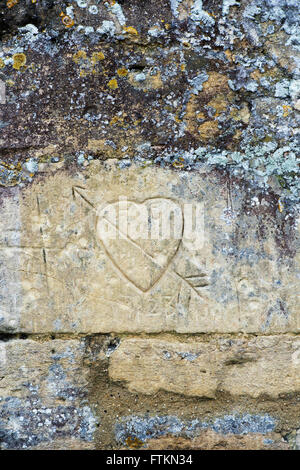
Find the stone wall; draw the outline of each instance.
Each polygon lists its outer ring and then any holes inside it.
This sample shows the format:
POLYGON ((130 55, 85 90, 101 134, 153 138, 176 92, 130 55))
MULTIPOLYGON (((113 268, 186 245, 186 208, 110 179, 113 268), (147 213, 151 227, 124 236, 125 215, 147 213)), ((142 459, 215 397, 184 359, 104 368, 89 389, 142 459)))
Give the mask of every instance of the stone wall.
POLYGON ((300 449, 300 267, 299 170, 300 52, 299 8, 297 0, 69 0, 9 0, 0 9, 0 441, 1 449, 300 449))

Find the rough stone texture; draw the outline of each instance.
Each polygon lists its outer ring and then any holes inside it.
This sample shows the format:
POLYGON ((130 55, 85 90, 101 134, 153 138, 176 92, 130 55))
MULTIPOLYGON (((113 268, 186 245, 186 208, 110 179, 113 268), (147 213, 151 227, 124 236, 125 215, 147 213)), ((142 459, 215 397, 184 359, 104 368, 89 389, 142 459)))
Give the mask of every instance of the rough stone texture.
POLYGON ((300 54, 299 6, 297 0, 118 0, 41 0, 8 0, 0 8, 0 447, 4 449, 137 449, 299 449, 300 420, 299 389, 300 274, 299 155, 300 54), (157 208, 178 235, 155 240, 144 237, 158 224, 157 208), (194 239, 186 236, 189 216, 184 210, 186 203, 199 208, 194 239), (125 238, 120 220, 112 218, 114 208, 120 215, 125 206, 120 197, 127 198, 130 215, 129 232, 125 238), (104 238, 103 228, 118 233, 118 239, 104 238), (136 224, 139 211, 149 214, 145 223, 136 224))
POLYGON ((47 1, 27 5, 19 2, 10 8, 2 7, 3 38, 1 48, 0 77, 6 84, 6 103, 1 109, 2 180, 7 186, 31 179, 51 161, 55 167, 77 162, 81 166, 88 165, 91 158, 119 158, 128 163, 132 159, 183 168, 197 168, 202 165, 218 166, 264 187, 271 187, 281 198, 286 211, 290 211, 289 201, 298 197, 297 177, 298 173, 297 152, 299 97, 299 20, 297 0, 252 0, 215 2, 198 0, 146 1, 134 0, 120 4, 112 0, 93 5, 89 2, 47 1), (66 26, 62 12, 71 20, 66 26))
POLYGON ((149 394, 154 393, 160 389, 188 395, 211 398, 215 398, 217 391, 224 391, 236 395, 248 395, 256 398, 264 394, 275 398, 284 393, 300 392, 299 372, 300 368, 300 340, 279 336, 271 337, 258 337, 249 340, 241 339, 211 339, 205 342, 190 341, 184 344, 177 341, 172 341, 132 339, 124 340, 112 355, 109 370, 110 376, 113 380, 122 381, 128 383, 129 390, 149 394))
POLYGON ((83 348, 78 340, 53 340, 42 342, 17 339, 1 343, 0 356, 0 421, 2 448, 7 449, 15 448, 19 449, 49 445, 64 449, 64 442, 69 439, 72 446, 82 448, 90 448, 96 422, 87 400, 87 375, 82 366, 83 348))
MULTIPOLYGON (((12 190, 3 200, 2 258, 4 275, 1 321, 3 330, 31 333, 72 332, 85 333, 177 331, 181 333, 216 332, 246 332, 253 333, 298 332, 300 328, 298 283, 300 274, 299 235, 295 221, 284 222, 285 235, 281 233, 283 218, 268 195, 247 192, 240 182, 232 182, 228 190, 228 180, 215 173, 187 173, 158 168, 142 168, 136 165, 121 170, 113 161, 105 164, 94 162, 84 174, 59 172, 33 184, 20 193, 20 189, 12 190), (133 241, 130 231, 127 240, 116 221, 116 240, 104 240, 99 232, 106 220, 101 213, 102 207, 114 206, 117 216, 121 208, 120 197, 126 197, 133 208, 150 208, 156 205, 164 212, 164 205, 174 205, 178 211, 179 234, 174 239, 171 233, 161 240, 146 239, 148 226, 142 230, 138 239, 133 241), (193 241, 185 233, 189 217, 186 207, 196 208, 198 204, 200 211, 196 222, 199 240, 193 241)), ((154 226, 154 215, 147 221, 154 226)))

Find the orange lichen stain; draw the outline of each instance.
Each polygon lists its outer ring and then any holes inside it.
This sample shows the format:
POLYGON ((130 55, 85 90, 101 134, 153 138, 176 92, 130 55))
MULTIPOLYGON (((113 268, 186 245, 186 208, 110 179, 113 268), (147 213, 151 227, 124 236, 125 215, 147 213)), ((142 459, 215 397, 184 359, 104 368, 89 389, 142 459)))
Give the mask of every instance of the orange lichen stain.
POLYGON ((134 27, 130 26, 124 26, 123 29, 123 31, 129 34, 134 35, 138 35, 138 32, 134 27))
POLYGON ((14 5, 18 4, 18 1, 20 0, 8 0, 6 4, 8 8, 12 8, 14 5))
POLYGON ((63 23, 65 27, 69 28, 73 26, 75 23, 73 19, 69 16, 62 12, 60 13, 60 17, 62 17, 62 23, 63 23))
POLYGON ((206 117, 204 113, 199 111, 200 112, 196 112, 196 118, 199 120, 205 119, 205 117, 206 117))
POLYGON ((105 57, 103 53, 104 52, 93 52, 91 60, 94 65, 98 63, 100 61, 105 59, 105 57))
POLYGON ((215 72, 211 72, 210 71, 208 80, 203 83, 203 91, 208 93, 215 94, 216 91, 221 90, 228 89, 228 77, 219 73, 215 72))
POLYGON ((280 213, 282 213, 284 209, 284 205, 279 199, 278 204, 278 209, 280 213))
POLYGON ((117 89, 118 87, 118 83, 116 79, 111 79, 108 83, 108 87, 113 90, 117 89))
POLYGON ((26 58, 25 54, 21 53, 18 53, 13 55, 13 68, 17 70, 20 70, 21 67, 25 66, 26 62, 26 58))
POLYGON ((180 157, 172 163, 172 166, 176 168, 183 168, 184 166, 184 161, 185 161, 183 157, 180 157))
POLYGON ((292 110, 291 106, 287 105, 282 105, 284 111, 283 113, 283 117, 287 117, 291 111, 292 110))
POLYGON ((167 22, 164 26, 166 30, 169 30, 171 27, 172 26, 168 23, 167 22))
POLYGON ((250 75, 252 79, 256 80, 256 81, 261 79, 263 75, 261 74, 259 70, 256 70, 252 72, 251 73, 250 75))
POLYGON ((0 58, 0 68, 4 68, 5 66, 5 64, 2 58, 0 58))
POLYGON ((123 123, 124 121, 124 119, 120 116, 115 116, 111 119, 110 124, 112 126, 118 123, 123 123))
POLYGON ((180 66, 180 70, 183 71, 187 70, 186 69, 186 64, 181 64, 180 66))
POLYGON ((86 52, 82 50, 80 50, 74 54, 73 57, 73 61, 78 64, 81 60, 86 60, 87 56, 86 52))
POLYGON ((206 122, 200 125, 198 129, 201 136, 204 140, 208 140, 208 139, 216 137, 220 132, 220 130, 218 127, 218 122, 216 121, 206 121, 206 122))
POLYGON ((128 70, 126 68, 122 67, 122 68, 117 69, 117 73, 119 77, 126 77, 128 73, 128 70))
POLYGON ((225 99, 224 95, 217 95, 214 99, 209 102, 208 103, 207 105, 215 109, 215 117, 218 117, 221 113, 226 111, 228 103, 225 99))
POLYGON ((226 56, 228 60, 228 61, 232 62, 233 60, 233 56, 230 50, 228 49, 224 51, 226 56))
POLYGON ((129 436, 125 441, 126 444, 129 448, 136 449, 141 447, 145 444, 141 440, 134 436, 134 437, 129 436))
POLYGON ((198 108, 197 99, 196 95, 192 94, 191 94, 190 98, 187 103, 184 115, 184 120, 186 123, 188 132, 198 137, 198 132, 196 120, 196 113, 199 112, 197 109, 198 108))

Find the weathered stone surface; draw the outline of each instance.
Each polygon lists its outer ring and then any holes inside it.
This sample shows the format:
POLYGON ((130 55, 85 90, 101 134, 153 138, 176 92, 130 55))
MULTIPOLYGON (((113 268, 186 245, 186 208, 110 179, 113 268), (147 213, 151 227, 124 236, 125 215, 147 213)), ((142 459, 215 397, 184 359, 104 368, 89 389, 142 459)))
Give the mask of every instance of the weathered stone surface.
POLYGON ((184 343, 175 340, 171 341, 156 339, 124 339, 112 355, 110 359, 109 373, 112 380, 124 382, 130 391, 152 394, 160 390, 201 397, 214 398, 219 390, 234 395, 246 395, 257 398, 261 395, 268 395, 275 398, 282 394, 288 394, 300 391, 300 339, 285 336, 273 336, 248 339, 213 338, 206 342, 192 341, 184 343))
POLYGON ((4 221, 1 252, 5 281, 1 287, 4 300, 1 313, 1 331, 46 332, 148 332, 175 331, 183 333, 202 332, 253 332, 257 333, 299 331, 299 237, 295 221, 286 222, 285 233, 281 232, 282 217, 273 200, 265 194, 245 193, 243 185, 237 181, 230 183, 230 202, 227 182, 217 174, 178 172, 154 167, 144 168, 137 165, 124 169, 113 162, 105 165, 95 162, 85 173, 71 174, 61 172, 33 184, 21 193, 16 189, 4 197, 1 209, 4 221), (147 229, 155 226, 155 215, 151 215, 145 230, 133 242, 131 232, 136 225, 134 219, 128 222, 128 237, 123 236, 117 223, 114 234, 118 239, 104 241, 98 231, 107 222, 101 213, 103 207, 116 209, 117 217, 122 207, 121 197, 126 197, 131 210, 163 208, 164 222, 169 223, 165 208, 174 206, 177 211, 178 233, 175 238, 170 231, 162 240, 149 238, 153 235, 147 229), (194 240, 185 234, 190 218, 186 208, 199 209, 194 240))
POLYGON ((292 444, 283 439, 278 433, 274 432, 275 422, 269 415, 242 415, 234 414, 219 417, 213 420, 203 421, 196 418, 190 421, 185 421, 173 416, 133 416, 124 418, 117 423, 115 430, 116 440, 131 449, 144 449, 153 450, 166 449, 170 450, 179 449, 208 450, 243 449, 287 449, 292 448, 292 444))
POLYGON ((252 0, 212 2, 206 0, 148 1, 141 4, 139 0, 119 3, 111 0, 92 5, 87 2, 61 2, 47 1, 23 4, 17 0, 10 0, 0 10, 1 37, 0 54, 0 79, 6 84, 6 101, 1 107, 1 180, 6 186, 32 180, 44 163, 52 161, 64 166, 76 161, 81 166, 87 165, 91 158, 114 158, 153 161, 181 168, 194 168, 196 162, 224 168, 231 174, 238 174, 265 187, 274 187, 286 202, 299 198, 298 176, 299 78, 299 20, 297 0, 252 0))
POLYGON ((65 448, 65 443, 69 441, 68 445, 78 448, 90 448, 96 420, 87 402, 87 373, 82 366, 83 346, 78 340, 57 340, 42 342, 27 340, 12 340, 7 342, 0 342, 0 433, 1 449, 21 449, 35 447, 65 448))

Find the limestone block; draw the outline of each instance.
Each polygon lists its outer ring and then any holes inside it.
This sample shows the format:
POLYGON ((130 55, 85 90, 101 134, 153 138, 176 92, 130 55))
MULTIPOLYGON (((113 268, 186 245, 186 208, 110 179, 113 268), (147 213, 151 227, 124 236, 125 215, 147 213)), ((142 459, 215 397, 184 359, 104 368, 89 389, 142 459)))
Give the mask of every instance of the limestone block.
POLYGON ((73 340, 57 340, 42 342, 30 340, 12 340, 0 343, 0 429, 1 447, 18 449, 29 448, 67 448, 64 446, 80 448, 90 448, 96 421, 86 399, 87 374, 82 365, 83 348, 79 341, 73 340))
POLYGON ((216 338, 206 342, 190 341, 185 343, 174 340, 148 339, 124 339, 112 355, 110 359, 109 373, 112 380, 124 382, 130 391, 152 394, 160 390, 168 391, 190 396, 195 396, 213 398, 219 390, 237 396, 248 396, 257 398, 264 394, 276 399, 279 395, 300 392, 300 339, 275 335, 270 337, 258 337, 251 339, 236 339, 216 338))
MULTIPOLYGON (((94 162, 84 173, 72 174, 62 171, 35 183, 20 193, 5 197, 6 202, 0 209, 4 217, 10 210, 13 229, 2 220, 3 298, 7 299, 2 304, 0 327, 2 331, 15 330, 26 332, 78 332, 83 333, 175 331, 179 333, 217 332, 221 333, 246 332, 255 333, 299 331, 299 259, 292 253, 284 255, 274 232, 277 222, 271 216, 273 210, 271 202, 251 200, 237 182, 234 186, 234 200, 232 208, 228 206, 228 185, 215 174, 192 173, 134 165, 129 168, 121 168, 113 162, 94 162), (11 230, 18 235, 11 240, 11 230)), ((298 235, 291 231, 291 242, 295 247, 298 235)))

